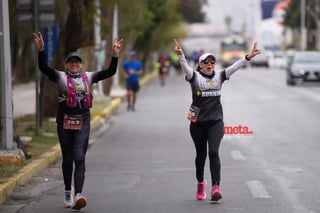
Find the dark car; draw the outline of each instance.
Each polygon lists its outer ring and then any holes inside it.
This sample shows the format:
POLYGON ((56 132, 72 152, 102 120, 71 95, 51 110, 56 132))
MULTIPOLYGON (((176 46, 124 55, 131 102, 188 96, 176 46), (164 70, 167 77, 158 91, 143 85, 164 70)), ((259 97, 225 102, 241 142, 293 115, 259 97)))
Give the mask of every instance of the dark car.
POLYGON ((299 51, 294 53, 290 58, 289 56, 289 61, 287 69, 287 84, 290 85, 294 85, 298 83, 303 83, 304 81, 311 80, 320 80, 320 52, 318 51, 299 51))

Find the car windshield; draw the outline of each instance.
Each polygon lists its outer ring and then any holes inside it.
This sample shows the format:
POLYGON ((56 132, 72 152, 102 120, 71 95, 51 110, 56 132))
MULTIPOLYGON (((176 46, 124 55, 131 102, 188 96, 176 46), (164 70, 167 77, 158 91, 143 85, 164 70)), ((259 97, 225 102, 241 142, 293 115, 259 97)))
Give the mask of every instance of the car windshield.
POLYGON ((319 63, 320 61, 320 53, 318 54, 299 54, 294 57, 294 62, 297 63, 319 63))

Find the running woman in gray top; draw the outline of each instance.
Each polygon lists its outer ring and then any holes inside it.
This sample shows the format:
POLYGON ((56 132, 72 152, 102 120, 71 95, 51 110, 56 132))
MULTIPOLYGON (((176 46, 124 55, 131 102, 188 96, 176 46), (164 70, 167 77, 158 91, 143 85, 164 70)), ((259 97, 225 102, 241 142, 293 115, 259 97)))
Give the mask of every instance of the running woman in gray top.
POLYGON ((192 92, 192 103, 189 110, 188 117, 190 121, 190 133, 194 143, 196 151, 195 163, 196 169, 196 177, 198 182, 197 186, 196 197, 198 200, 202 200, 206 198, 206 188, 207 182, 204 178, 204 168, 207 155, 207 142, 209 149, 209 156, 211 179, 212 183, 211 198, 212 201, 218 201, 223 197, 219 187, 220 183, 220 172, 221 168, 219 154, 219 147, 224 134, 223 112, 220 98, 222 85, 224 81, 229 79, 232 74, 246 65, 247 61, 261 53, 257 46, 257 42, 254 43, 252 51, 243 58, 238 60, 232 65, 221 71, 215 71, 216 57, 211 53, 204 53, 199 58, 197 70, 195 71, 188 64, 182 49, 181 41, 177 42, 174 38, 175 46, 174 50, 176 54, 179 55, 181 67, 186 76, 186 80, 190 83, 192 92))

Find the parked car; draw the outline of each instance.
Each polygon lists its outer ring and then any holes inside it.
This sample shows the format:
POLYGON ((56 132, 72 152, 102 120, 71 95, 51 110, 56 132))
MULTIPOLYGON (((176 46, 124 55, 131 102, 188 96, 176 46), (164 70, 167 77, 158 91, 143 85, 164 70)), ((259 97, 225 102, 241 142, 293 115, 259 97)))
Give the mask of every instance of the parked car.
POLYGON ((251 66, 263 66, 268 68, 269 66, 269 52, 267 51, 262 51, 261 54, 259 54, 250 60, 251 66))
POLYGON ((285 69, 287 66, 287 56, 285 52, 281 51, 274 51, 272 52, 271 52, 269 60, 269 66, 272 68, 278 68, 285 69))
POLYGON ((298 83, 303 83, 304 81, 311 80, 320 80, 320 51, 296 51, 289 59, 287 70, 287 84, 290 85, 294 85, 298 83))

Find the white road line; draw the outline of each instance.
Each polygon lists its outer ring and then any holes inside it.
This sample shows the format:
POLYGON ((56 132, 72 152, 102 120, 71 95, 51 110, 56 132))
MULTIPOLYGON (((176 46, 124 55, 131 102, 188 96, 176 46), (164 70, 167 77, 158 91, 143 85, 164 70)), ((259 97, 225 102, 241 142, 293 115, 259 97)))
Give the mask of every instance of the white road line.
POLYGON ((254 198, 271 198, 271 197, 261 182, 256 180, 249 180, 251 181, 247 181, 246 183, 248 187, 254 198))
POLYGON ((237 150, 234 150, 230 152, 233 159, 236 160, 245 160, 246 159, 241 153, 241 152, 237 150))

